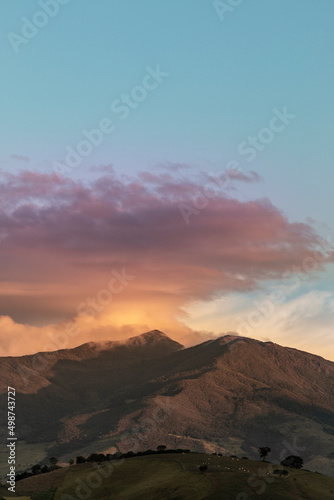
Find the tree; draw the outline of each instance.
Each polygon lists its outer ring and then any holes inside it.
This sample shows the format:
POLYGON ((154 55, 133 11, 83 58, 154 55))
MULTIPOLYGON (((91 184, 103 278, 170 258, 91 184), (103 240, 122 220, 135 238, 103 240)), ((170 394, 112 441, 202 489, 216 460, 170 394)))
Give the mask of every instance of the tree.
POLYGON ((52 457, 49 459, 51 466, 51 468, 54 469, 56 468, 58 462, 58 458, 54 457, 52 457))
POLYGON ((70 466, 74 464, 74 459, 70 459, 68 462, 70 466))
POLYGON ((303 460, 302 458, 298 456, 291 455, 282 460, 280 465, 293 468, 300 469, 303 467, 303 460))
POLYGON ((26 478, 32 476, 32 473, 27 472, 29 471, 25 471, 21 473, 18 473, 16 476, 16 481, 18 481, 26 478))
POLYGON ((85 457, 81 456, 77 456, 76 459, 76 464, 81 464, 86 462, 86 461, 85 457))
POLYGON ((41 473, 41 468, 40 464, 36 464, 32 466, 31 470, 33 475, 35 475, 41 473))
POLYGON ((200 472, 204 473, 206 470, 207 472, 208 466, 205 464, 203 464, 199 466, 199 468, 200 472))
POLYGON ((90 454, 86 460, 88 462, 97 462, 99 459, 99 455, 96 453, 92 453, 91 456, 90 454))
POLYGON ((160 445, 158 446, 157 447, 157 451, 162 452, 166 450, 166 446, 164 445, 160 445))
POLYGON ((258 449, 260 456, 260 458, 264 461, 265 458, 271 450, 271 448, 267 447, 262 447, 258 448, 258 449))

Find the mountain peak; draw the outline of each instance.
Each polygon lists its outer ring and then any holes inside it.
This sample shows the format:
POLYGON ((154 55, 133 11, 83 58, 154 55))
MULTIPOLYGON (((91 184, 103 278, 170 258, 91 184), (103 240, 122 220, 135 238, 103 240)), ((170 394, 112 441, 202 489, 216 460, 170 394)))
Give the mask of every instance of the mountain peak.
POLYGON ((160 330, 154 329, 134 337, 129 338, 125 343, 128 345, 137 345, 135 346, 144 345, 166 345, 173 346, 175 350, 183 348, 183 345, 173 340, 160 330))
POLYGON ((137 336, 132 337, 128 340, 140 339, 147 340, 145 341, 156 340, 167 339, 171 340, 165 333, 157 329, 154 329, 147 332, 145 332, 137 336))
POLYGON ((184 346, 168 337, 164 332, 154 329, 136 336, 121 340, 107 340, 95 342, 91 341, 72 349, 59 351, 63 353, 64 357, 68 352, 68 356, 72 356, 72 353, 80 357, 86 358, 95 357, 102 351, 110 351, 120 347, 140 347, 152 349, 166 348, 171 351, 175 351, 183 348, 184 346))

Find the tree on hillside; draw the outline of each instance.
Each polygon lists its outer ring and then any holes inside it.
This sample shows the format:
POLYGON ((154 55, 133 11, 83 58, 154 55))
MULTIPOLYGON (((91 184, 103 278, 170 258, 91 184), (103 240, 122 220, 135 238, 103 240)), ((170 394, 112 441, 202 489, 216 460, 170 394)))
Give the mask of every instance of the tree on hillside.
POLYGON ((271 450, 271 448, 267 447, 262 447, 258 448, 258 449, 260 456, 260 457, 264 462, 264 460, 268 454, 271 450))
POLYGON ((86 462, 86 461, 85 457, 81 456, 77 456, 76 459, 76 464, 81 464, 86 462))
POLYGON ((32 466, 31 470, 33 475, 35 475, 41 473, 41 469, 42 469, 40 465, 41 464, 36 464, 32 466))
POLYGON ((199 466, 199 467, 200 472, 204 472, 203 473, 208 470, 208 466, 205 464, 203 464, 199 466))
POLYGON ((74 464, 74 459, 70 459, 68 462, 70 466, 74 464))
POLYGON ((160 445, 158 446, 157 447, 157 451, 162 452, 166 450, 166 446, 164 445, 160 445))
POLYGON ((52 457, 49 459, 51 466, 51 468, 54 469, 56 468, 58 462, 58 458, 54 457, 52 457))
POLYGON ((302 458, 298 456, 291 455, 282 460, 280 465, 293 468, 300 469, 303 467, 303 460, 302 458))

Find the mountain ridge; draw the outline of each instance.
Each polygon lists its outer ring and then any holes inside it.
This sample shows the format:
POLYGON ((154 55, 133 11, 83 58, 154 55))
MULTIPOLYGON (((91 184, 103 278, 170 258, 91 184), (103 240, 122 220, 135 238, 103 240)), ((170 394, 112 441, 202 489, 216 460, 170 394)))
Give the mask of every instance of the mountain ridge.
MULTIPOLYGON (((117 346, 132 345, 144 345, 147 343, 153 343, 153 341, 161 340, 173 342, 175 346, 178 345, 180 349, 184 349, 185 346, 174 340, 165 333, 157 329, 153 329, 138 335, 121 340, 88 341, 72 348, 63 348, 52 351, 38 351, 35 353, 16 356, 0 356, 0 360, 5 359, 11 359, 15 360, 22 359, 45 354, 46 355, 51 355, 55 353, 60 354, 64 354, 68 352, 72 353, 76 353, 84 348, 89 348, 96 349, 100 351, 110 349, 117 346)), ((286 349, 299 352, 319 358, 334 364, 334 362, 322 356, 289 346, 283 346, 280 344, 270 341, 263 341, 248 337, 242 336, 234 332, 209 339, 194 345, 187 347, 187 349, 208 343, 213 343, 224 340, 224 342, 228 341, 254 341, 260 344, 267 345, 271 344, 286 349)))
POLYGON ((334 363, 312 354, 271 343, 229 334, 194 346, 185 348, 162 332, 152 330, 140 336, 118 343, 107 343, 112 348, 102 349, 101 343, 87 343, 72 350, 63 350, 58 358, 44 370, 29 371, 26 357, 12 359, 0 358, 0 367, 3 390, 0 396, 4 400, 1 409, 5 408, 7 384, 13 386, 13 372, 19 378, 22 388, 17 385, 17 425, 21 449, 27 449, 32 457, 37 444, 43 457, 55 455, 65 460, 80 454, 96 451, 104 452, 115 448, 125 453, 135 446, 142 448, 154 448, 160 443, 172 448, 189 448, 195 451, 256 455, 258 446, 270 446, 277 459, 285 449, 293 448, 295 454, 302 454, 309 469, 321 468, 326 473, 334 476, 334 387, 334 363), (12 373, 7 370, 10 361, 12 373), (25 376, 27 384, 22 383, 25 376))

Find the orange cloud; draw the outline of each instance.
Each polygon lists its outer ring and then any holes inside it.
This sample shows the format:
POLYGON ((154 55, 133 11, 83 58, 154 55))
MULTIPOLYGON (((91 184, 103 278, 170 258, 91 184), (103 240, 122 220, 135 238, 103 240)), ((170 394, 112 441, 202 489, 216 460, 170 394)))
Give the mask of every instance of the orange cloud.
MULTIPOLYGON (((4 352, 40 350, 48 338, 47 327, 53 332, 72 317, 80 327, 80 338, 70 338, 68 348, 91 339, 104 339, 140 333, 146 329, 159 328, 173 333, 172 337, 189 342, 199 337, 178 320, 183 307, 195 300, 208 300, 230 291, 247 292, 260 286, 263 280, 283 278, 286 273, 314 254, 321 241, 310 225, 290 222, 269 200, 241 202, 219 191, 186 225, 179 208, 181 203, 194 206, 196 195, 202 188, 200 183, 183 178, 173 178, 169 175, 142 175, 135 179, 120 180, 112 171, 88 185, 58 176, 25 171, 16 175, 4 173, 0 187, 0 219, 2 231, 0 270, 2 278, 0 287, 1 313, 15 321, 12 326, 12 341, 7 339, 8 324, 1 334, 4 352), (134 277, 126 283, 126 278, 115 281, 115 273, 134 277), (27 339, 25 346, 18 347, 23 336, 27 339), (20 330, 20 325, 27 324, 26 331, 20 330), (91 320, 83 323, 85 316, 91 320)), ((251 176, 235 175, 237 182, 255 182, 259 179, 254 172, 251 176)), ((333 261, 333 254, 324 248, 322 262, 333 261)))

